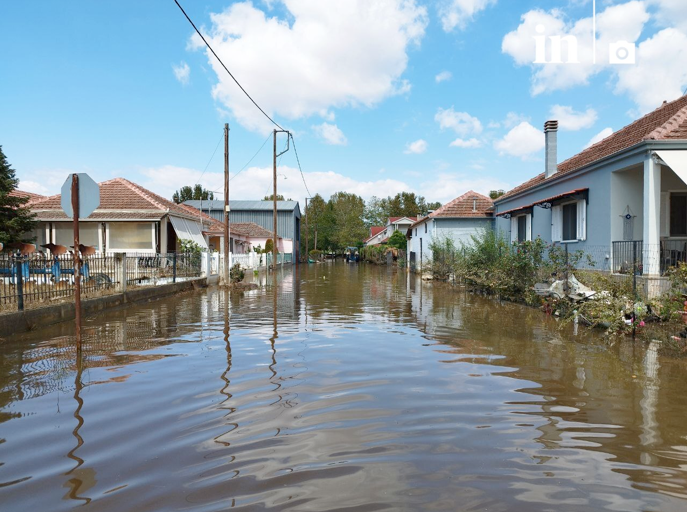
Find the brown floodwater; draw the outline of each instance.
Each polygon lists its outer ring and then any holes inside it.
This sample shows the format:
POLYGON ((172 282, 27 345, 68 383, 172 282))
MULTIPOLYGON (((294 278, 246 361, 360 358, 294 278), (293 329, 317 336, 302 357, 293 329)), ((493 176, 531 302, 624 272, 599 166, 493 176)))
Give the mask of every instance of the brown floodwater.
POLYGON ((487 511, 682 511, 687 509, 687 370, 685 362, 658 357, 656 348, 625 342, 608 347, 596 333, 560 325, 536 310, 474 296, 460 289, 428 284, 386 268, 338 263, 314 265, 281 272, 261 289, 240 294, 209 289, 87 319, 82 353, 76 354, 71 323, 21 335, 0 342, 0 509, 4 511, 119 510, 214 510, 371 511, 382 510, 487 511))

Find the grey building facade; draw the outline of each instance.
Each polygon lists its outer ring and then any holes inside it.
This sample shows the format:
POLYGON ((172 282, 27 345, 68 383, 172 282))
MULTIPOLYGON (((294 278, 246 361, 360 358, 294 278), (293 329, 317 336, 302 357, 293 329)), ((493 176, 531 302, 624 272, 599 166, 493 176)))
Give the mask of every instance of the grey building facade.
MULTIPOLYGON (((229 200, 229 223, 245 223, 252 222, 268 230, 273 232, 273 201, 266 201, 229 200)), ((295 264, 300 259, 300 249, 301 213, 298 201, 277 201, 277 235, 285 239, 292 240, 292 260, 295 264)), ((206 201, 191 200, 183 203, 198 209, 219 221, 224 223, 224 202, 220 200, 206 201)))

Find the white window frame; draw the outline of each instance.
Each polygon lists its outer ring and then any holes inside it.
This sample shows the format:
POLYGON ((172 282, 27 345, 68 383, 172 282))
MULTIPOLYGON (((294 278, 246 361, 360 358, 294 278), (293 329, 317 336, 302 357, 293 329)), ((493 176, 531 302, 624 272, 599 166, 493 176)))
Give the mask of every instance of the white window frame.
POLYGON ((518 219, 522 217, 526 217, 526 226, 525 241, 532 241, 532 213, 528 213, 512 216, 511 217, 511 243, 518 243, 518 238, 519 233, 518 224, 518 219))
POLYGON ((574 243, 582 241, 586 241, 587 235, 587 199, 578 199, 561 202, 552 207, 552 233, 551 231, 552 242, 569 243, 574 243), (577 204, 576 215, 577 216, 576 223, 577 235, 576 239, 567 240, 563 240, 563 207, 572 204, 577 204))

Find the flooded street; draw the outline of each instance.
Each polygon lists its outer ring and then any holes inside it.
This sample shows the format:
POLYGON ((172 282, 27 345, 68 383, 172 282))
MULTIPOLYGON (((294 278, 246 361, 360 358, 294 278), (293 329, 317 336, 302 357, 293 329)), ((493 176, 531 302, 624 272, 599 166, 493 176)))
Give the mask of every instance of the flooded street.
POLYGON ((0 342, 0 501, 2 510, 66 510, 78 507, 99 511, 144 510, 436 510, 538 511, 641 510, 681 511, 687 508, 687 364, 657 356, 655 348, 623 343, 610 348, 594 333, 584 330, 576 337, 539 311, 476 297, 459 290, 408 279, 404 273, 372 266, 339 263, 304 266, 277 274, 277 285, 242 294, 214 289, 170 298, 128 310, 110 312, 85 322, 83 353, 77 359, 71 323, 0 342))

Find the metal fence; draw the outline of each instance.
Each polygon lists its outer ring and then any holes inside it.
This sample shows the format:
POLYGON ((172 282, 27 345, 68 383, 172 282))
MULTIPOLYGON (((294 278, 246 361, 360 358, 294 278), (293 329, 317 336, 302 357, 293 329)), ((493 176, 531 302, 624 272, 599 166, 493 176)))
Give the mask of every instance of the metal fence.
MULTIPOLYGON (((81 290, 83 298, 88 298, 120 291, 132 286, 157 285, 184 279, 201 277, 201 262, 203 256, 199 253, 173 253, 171 254, 153 254, 104 255, 88 256, 82 260, 81 277, 81 290)), ((26 307, 39 307, 63 300, 73 300, 75 288, 74 263, 72 254, 53 256, 41 253, 37 253, 29 256, 20 256, 0 254, 0 311, 22 310, 26 307)))

